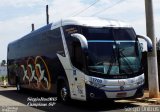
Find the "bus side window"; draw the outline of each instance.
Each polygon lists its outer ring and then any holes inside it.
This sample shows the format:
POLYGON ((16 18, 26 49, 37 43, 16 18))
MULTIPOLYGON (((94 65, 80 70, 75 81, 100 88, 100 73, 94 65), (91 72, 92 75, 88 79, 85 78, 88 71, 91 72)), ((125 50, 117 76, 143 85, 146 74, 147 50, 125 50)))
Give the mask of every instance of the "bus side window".
POLYGON ((81 70, 83 70, 83 64, 84 66, 83 61, 83 56, 81 47, 80 42, 73 42, 73 65, 77 68, 81 70))

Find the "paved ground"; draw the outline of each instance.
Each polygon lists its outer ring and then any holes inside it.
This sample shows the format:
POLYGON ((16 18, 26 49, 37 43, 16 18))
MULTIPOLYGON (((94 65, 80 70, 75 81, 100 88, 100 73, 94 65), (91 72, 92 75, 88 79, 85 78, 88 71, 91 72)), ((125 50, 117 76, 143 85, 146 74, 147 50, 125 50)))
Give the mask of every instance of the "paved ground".
MULTIPOLYGON (((63 104, 52 101, 50 102, 50 106, 44 106, 31 107, 26 105, 30 103, 34 104, 33 103, 37 104, 39 102, 33 102, 33 99, 40 98, 42 97, 39 92, 28 92, 26 91, 21 93, 17 93, 16 89, 14 87, 4 88, 0 87, 0 106, 1 104, 0 112, 9 112, 11 111, 4 111, 7 110, 16 110, 11 112, 41 112, 47 111, 52 112, 86 112, 91 111, 98 112, 102 111, 107 112, 133 112, 137 111, 141 112, 141 111, 145 112, 145 111, 148 106, 150 110, 151 108, 154 112, 158 112, 160 111, 160 107, 156 107, 151 104, 144 102, 138 102, 135 100, 118 100, 114 102, 110 103, 100 102, 88 103, 84 102, 74 101, 69 104, 63 104), (31 100, 32 98, 32 102, 31 100), (155 111, 156 110, 158 111, 155 111)), ((49 98, 52 96, 43 96, 44 99, 45 98, 49 98)), ((44 104, 48 104, 49 102, 45 101, 47 102, 41 102, 44 104)), ((146 111, 147 112, 152 112, 150 111, 146 111)), ((54 98, 53 95, 52 98, 54 98)))
POLYGON ((140 102, 146 102, 158 105, 160 105, 160 92, 159 94, 159 98, 150 98, 149 96, 149 92, 150 91, 146 90, 145 89, 144 94, 142 98, 133 99, 140 102))

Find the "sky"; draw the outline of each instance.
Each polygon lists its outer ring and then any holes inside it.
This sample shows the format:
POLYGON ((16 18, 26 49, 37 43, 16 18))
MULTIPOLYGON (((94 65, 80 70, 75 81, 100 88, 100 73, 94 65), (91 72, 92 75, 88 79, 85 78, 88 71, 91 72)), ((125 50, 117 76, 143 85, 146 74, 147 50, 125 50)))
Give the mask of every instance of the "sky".
MULTIPOLYGON (((144 0, 0 0, 0 61, 4 59, 7 59, 7 45, 11 42, 22 37, 27 34, 31 32, 31 24, 34 23, 35 25, 35 29, 37 29, 45 25, 46 25, 46 18, 45 9, 46 5, 49 5, 49 10, 50 22, 54 22, 61 19, 65 18, 74 17, 80 17, 78 16, 84 17, 88 16, 95 17, 100 17, 112 19, 121 20, 130 23, 134 28, 137 34, 146 35, 146 30, 145 11, 144 0), (90 7, 88 7, 92 4, 95 4, 90 7)), ((155 26, 155 35, 159 40, 160 38, 160 0, 152 0, 153 2, 155 26)))

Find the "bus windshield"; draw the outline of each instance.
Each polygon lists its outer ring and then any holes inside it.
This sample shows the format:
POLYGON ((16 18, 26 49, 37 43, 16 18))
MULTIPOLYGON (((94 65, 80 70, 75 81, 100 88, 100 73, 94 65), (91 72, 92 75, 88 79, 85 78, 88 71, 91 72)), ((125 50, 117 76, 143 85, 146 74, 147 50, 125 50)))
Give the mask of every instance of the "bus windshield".
POLYGON ((88 70, 92 72, 99 73, 106 75, 123 75, 123 74, 127 75, 134 74, 140 71, 141 71, 142 67, 141 66, 141 57, 142 57, 140 52, 139 44, 136 38, 136 35, 133 29, 131 28, 82 28, 82 32, 85 37, 87 38, 88 42, 88 70))

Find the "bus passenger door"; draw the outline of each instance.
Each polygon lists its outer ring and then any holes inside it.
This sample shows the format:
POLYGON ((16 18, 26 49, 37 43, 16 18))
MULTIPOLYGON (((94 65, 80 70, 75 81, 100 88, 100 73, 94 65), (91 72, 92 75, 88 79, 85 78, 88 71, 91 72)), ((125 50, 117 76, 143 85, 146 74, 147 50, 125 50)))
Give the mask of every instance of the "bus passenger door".
POLYGON ((74 67, 73 69, 74 85, 74 91, 76 95, 76 99, 82 100, 86 100, 85 86, 85 82, 84 78, 85 80, 84 69, 85 64, 84 61, 84 55, 81 47, 80 42, 73 42, 73 57, 72 62, 74 67))

